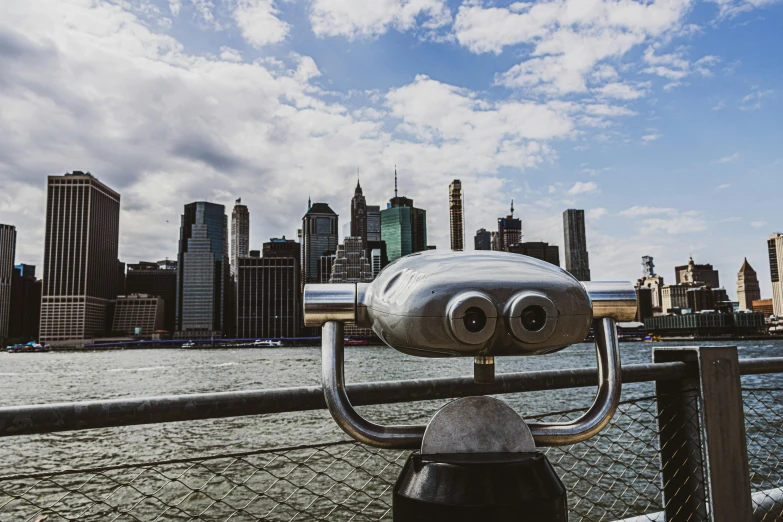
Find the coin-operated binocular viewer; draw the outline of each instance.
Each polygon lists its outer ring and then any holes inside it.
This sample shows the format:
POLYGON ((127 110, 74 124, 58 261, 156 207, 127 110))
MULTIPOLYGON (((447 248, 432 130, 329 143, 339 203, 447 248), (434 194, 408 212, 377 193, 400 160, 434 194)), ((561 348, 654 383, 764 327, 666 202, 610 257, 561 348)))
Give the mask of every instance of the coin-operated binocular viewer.
POLYGON ((305 286, 304 301, 305 325, 322 327, 322 378, 326 404, 339 427, 356 440, 375 447, 419 449, 409 457, 393 490, 394 521, 471 520, 557 522, 567 520, 566 491, 549 462, 536 447, 574 444, 594 436, 611 420, 620 399, 621 381, 616 321, 634 320, 637 296, 630 282, 580 282, 559 267, 518 254, 478 251, 474 252, 429 252, 405 256, 386 267, 372 283, 312 284, 305 286), (426 426, 374 424, 360 416, 350 404, 344 384, 344 328, 345 323, 371 328, 388 345, 407 354, 423 357, 474 357, 474 381, 486 383, 494 380, 494 357, 544 355, 583 341, 593 325, 598 363, 598 393, 592 406, 579 418, 567 423, 528 423, 505 403, 491 397, 469 397, 453 401, 439 410, 426 426))

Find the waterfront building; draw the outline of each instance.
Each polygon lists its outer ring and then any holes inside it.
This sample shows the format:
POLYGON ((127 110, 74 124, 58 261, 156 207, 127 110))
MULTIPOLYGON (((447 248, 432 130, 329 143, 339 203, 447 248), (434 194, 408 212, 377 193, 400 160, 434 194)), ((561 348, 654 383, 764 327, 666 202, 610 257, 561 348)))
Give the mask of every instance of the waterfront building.
POLYGON ((779 317, 783 317, 783 234, 777 233, 770 235, 768 242, 768 248, 772 287, 772 296, 774 314, 779 317))
POLYGON ((476 233, 474 237, 474 250, 492 250, 491 244, 492 240, 492 234, 484 228, 480 228, 476 233))
POLYGON ((174 332, 176 328, 177 266, 177 261, 167 259, 155 262, 141 261, 137 263, 127 265, 126 282, 126 291, 128 295, 139 294, 160 297, 163 301, 164 318, 162 328, 168 332, 174 332))
POLYGON ((714 270, 712 264, 695 264, 691 255, 688 264, 675 267, 675 278, 676 284, 681 284, 691 286, 709 286, 713 288, 720 287, 719 275, 717 270, 714 270))
POLYGON ((107 330, 109 304, 117 298, 118 250, 120 206, 120 195, 89 173, 76 171, 60 176, 49 176, 47 182, 47 198, 40 331, 40 342, 91 339, 107 330))
POLYGON ((163 298, 144 294, 134 294, 126 296, 118 296, 116 302, 113 322, 111 332, 128 335, 150 336, 156 331, 164 328, 164 317, 165 303, 163 298))
POLYGON ((362 248, 366 248, 368 237, 367 205, 358 178, 357 185, 351 203, 350 237, 357 237, 361 239, 362 248))
POLYGON ((565 268, 570 273, 579 281, 590 281, 589 257, 586 244, 586 238, 584 210, 580 209, 567 209, 563 214, 565 254, 565 268))
POLYGON ((200 201, 187 204, 182 214, 177 268, 176 325, 176 336, 180 338, 209 338, 220 337, 229 331, 230 324, 227 319, 228 300, 231 296, 228 239, 228 219, 223 205, 200 201))
POLYGON ((646 319, 654 316, 653 295, 653 289, 646 287, 636 287, 637 300, 638 306, 635 321, 642 322, 646 319))
POLYGON ((734 312, 736 313, 690 313, 679 315, 670 315, 650 317, 644 320, 645 330, 651 333, 666 336, 716 336, 731 335, 736 336, 759 335, 767 332, 764 315, 760 313, 734 312))
POLYGON ((680 309, 687 308, 687 286, 683 285, 665 285, 661 287, 661 309, 664 314, 673 312, 680 309))
POLYGON ((524 242, 509 246, 508 252, 520 254, 535 258, 549 263, 559 267, 560 266, 559 249, 558 245, 550 245, 545 242, 524 242))
POLYGON ((17 342, 25 342, 38 339, 39 333, 42 281, 36 279, 34 265, 19 264, 15 266, 12 278, 11 289, 9 323, 8 338, 17 342))
POLYGON ((235 274, 235 267, 238 259, 242 257, 247 257, 249 253, 249 226, 250 222, 248 206, 241 204, 241 198, 236 200, 232 213, 231 220, 231 254, 230 258, 231 274, 235 274))
POLYGON ((497 247, 492 250, 509 251, 510 246, 520 243, 522 236, 522 224, 521 219, 513 217, 514 211, 513 200, 511 200, 510 214, 504 218, 498 218, 497 247))
POLYGON ((642 279, 638 280, 636 286, 650 289, 652 298, 653 308, 660 309, 662 308, 662 289, 664 285, 664 278, 661 276, 655 275, 651 277, 643 277, 642 279))
POLYGON ((450 229, 451 249, 454 251, 460 251, 464 250, 464 205, 461 181, 455 178, 449 186, 449 201, 450 223, 450 229))
POLYGON ((642 256, 642 264, 643 278, 651 278, 656 277, 654 263, 652 256, 642 256))
POLYGON ((387 208, 381 211, 381 238, 386 243, 389 262, 392 262, 399 258, 412 253, 427 250, 427 244, 426 211, 413 206, 413 200, 403 196, 398 196, 397 185, 397 174, 395 168, 395 196, 391 199, 387 208))
POLYGON ((316 203, 311 205, 303 218, 303 224, 301 240, 301 284, 327 282, 331 268, 330 263, 326 275, 326 281, 322 281, 325 267, 321 261, 324 256, 331 256, 335 253, 338 243, 338 215, 325 203, 316 203))
POLYGON ((490 250, 495 251, 502 251, 501 245, 500 238, 501 237, 499 233, 493 230, 490 234, 490 250))
POLYGON ((737 291, 739 306, 739 310, 752 310, 752 302, 761 299, 761 293, 756 271, 751 266, 745 257, 743 264, 738 272, 737 285, 737 291))
POLYGON ((728 296, 726 290, 721 288, 714 289, 708 286, 702 286, 700 287, 688 287, 686 292, 687 306, 693 313, 698 313, 706 310, 715 311, 731 312, 733 308, 731 304, 728 300, 728 296))
POLYGON ((14 268, 16 241, 16 229, 13 225, 0 224, 0 342, 9 338, 9 326, 11 307, 11 297, 14 268))
POLYGON ((301 303, 299 257, 283 256, 280 250, 270 257, 257 257, 258 251, 252 251, 252 256, 238 259, 236 282, 236 335, 240 338, 287 338, 299 336, 301 319, 301 303))
POLYGON ((367 205, 367 242, 377 241, 381 241, 381 227, 380 206, 376 205, 367 205))
POLYGON ((329 283, 358 283, 371 282, 373 279, 370 261, 367 257, 360 237, 349 237, 344 240, 343 245, 339 245, 332 266, 332 270, 329 283))
POLYGON ((758 312, 762 313, 766 318, 774 314, 774 308, 772 299, 764 299, 762 300, 758 300, 752 301, 752 309, 754 312, 758 312))

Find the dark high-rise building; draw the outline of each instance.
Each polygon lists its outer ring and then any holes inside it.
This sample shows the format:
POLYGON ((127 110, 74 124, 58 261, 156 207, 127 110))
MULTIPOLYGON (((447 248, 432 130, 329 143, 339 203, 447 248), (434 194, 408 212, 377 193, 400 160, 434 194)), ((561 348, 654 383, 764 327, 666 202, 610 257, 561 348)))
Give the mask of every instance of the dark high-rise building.
POLYGON ((196 202, 185 205, 181 221, 177 276, 176 319, 176 335, 180 337, 199 338, 220 337, 231 329, 227 319, 227 299, 231 296, 228 241, 228 219, 223 205, 206 202, 196 202))
POLYGON ((550 245, 545 242, 524 242, 509 246, 509 252, 520 254, 535 258, 549 263, 559 267, 560 266, 559 249, 558 245, 550 245))
POLYGON ((75 171, 70 174, 48 177, 46 220, 40 329, 40 340, 44 342, 93 338, 105 331, 108 320, 109 303, 117 297, 118 252, 120 195, 88 173, 75 171))
POLYGON ((161 297, 142 294, 134 294, 127 296, 119 296, 116 303, 111 331, 120 334, 149 336, 164 327, 165 302, 161 297))
MULTIPOLYGON (((302 273, 301 284, 321 282, 322 274, 319 262, 322 256, 331 256, 336 252, 338 241, 338 215, 325 203, 316 203, 309 206, 308 211, 303 218, 301 250, 301 269, 302 273)), ((328 282, 328 276, 324 282, 328 282)))
POLYGON ((318 268, 318 279, 313 282, 324 284, 329 283, 331 278, 332 268, 334 262, 336 257, 336 253, 329 253, 324 255, 319 258, 317 266, 318 268))
POLYGON ((456 179, 449 186, 450 231, 451 249, 455 251, 460 251, 464 250, 464 210, 462 188, 460 180, 456 179))
POLYGON ((522 224, 520 219, 513 217, 514 211, 513 200, 511 201, 510 214, 504 218, 498 218, 498 232, 497 236, 498 242, 498 250, 505 251, 510 251, 510 246, 521 243, 522 233, 522 224))
POLYGON ((297 337, 300 331, 301 315, 299 272, 299 257, 281 255, 283 250, 277 250, 272 257, 248 257, 239 259, 236 274, 236 336, 242 338, 280 338, 297 337))
POLYGON ((783 234, 777 233, 770 235, 768 241, 768 249, 771 277, 774 314, 779 317, 783 317, 783 234))
POLYGON ((360 238, 362 242, 362 248, 365 248, 368 240, 368 218, 366 200, 363 194, 359 181, 357 179, 357 185, 351 203, 351 211, 350 236, 360 238))
POLYGON ((740 310, 753 310, 752 306, 752 302, 761 299, 761 295, 760 288, 756 272, 747 261, 746 257, 738 273, 737 286, 737 292, 740 310))
POLYGON ((427 250, 427 239, 426 210, 413 207, 413 200, 403 196, 398 196, 397 185, 397 174, 395 168, 395 196, 391 199, 387 208, 381 211, 381 238, 386 244, 389 263, 399 258, 412 253, 427 250))
POLYGON ((117 262, 117 295, 126 295, 126 264, 118 259, 117 262))
POLYGON ((18 342, 25 342, 38 339, 39 333, 42 281, 35 279, 35 266, 31 265, 20 264, 15 266, 11 286, 10 313, 8 338, 18 342))
POLYGON ((475 237, 474 238, 474 250, 492 250, 491 245, 492 237, 492 233, 483 228, 477 230, 475 237))
POLYGON ((177 262, 166 260, 156 262, 147 262, 141 261, 136 264, 128 264, 126 278, 126 295, 137 294, 156 296, 163 299, 164 305, 163 329, 173 333, 176 329, 177 262))
POLYGON ((653 317, 653 292, 651 288, 643 287, 637 287, 636 290, 638 306, 635 321, 642 322, 648 318, 653 317))
POLYGON ((380 206, 376 205, 367 205, 367 241, 381 241, 381 227, 380 206))
POLYGON ((712 264, 695 264, 691 255, 687 265, 677 266, 675 269, 676 283, 691 286, 709 286, 712 288, 720 288, 719 275, 718 270, 714 270, 712 264))
POLYGON ((367 257, 371 260, 374 276, 381 270, 387 266, 389 262, 386 241, 377 240, 379 241, 368 241, 367 248, 367 257), (377 251, 377 257, 373 258, 372 251, 377 251))
POLYGON ((231 275, 235 274, 235 268, 238 258, 249 256, 249 215, 248 206, 241 204, 241 198, 236 200, 232 213, 231 222, 231 256, 230 260, 231 268, 231 275))
POLYGON ((586 236, 585 227, 584 210, 579 209, 569 209, 563 212, 565 255, 565 268, 570 273, 579 281, 590 281, 589 259, 586 244, 586 236))
MULTIPOLYGON (((284 235, 282 238, 271 238, 269 242, 263 243, 262 255, 264 258, 279 257, 293 257, 297 259, 297 265, 299 264, 300 254, 300 244, 296 241, 288 239, 287 240, 284 235)), ((251 257, 258 257, 258 255, 254 256, 251 253, 251 257)))
POLYGON ((16 230, 14 226, 10 225, 0 224, 0 342, 9 338, 9 324, 11 308, 11 304, 12 282, 15 269, 14 268, 16 240, 16 230))

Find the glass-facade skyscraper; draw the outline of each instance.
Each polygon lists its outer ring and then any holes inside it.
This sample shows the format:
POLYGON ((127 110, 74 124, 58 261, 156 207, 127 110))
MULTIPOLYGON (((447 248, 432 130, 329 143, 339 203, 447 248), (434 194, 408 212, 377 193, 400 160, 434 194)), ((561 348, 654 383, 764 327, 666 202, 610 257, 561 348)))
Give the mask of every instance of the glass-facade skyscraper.
POLYGON ((235 274, 238 259, 244 257, 248 257, 249 253, 249 215, 248 206, 241 204, 241 198, 236 200, 232 213, 231 224, 231 255, 230 259, 231 267, 231 273, 235 274))
POLYGON ((586 239, 584 210, 578 209, 569 209, 563 212, 565 256, 565 268, 570 273, 579 281, 590 281, 590 273, 588 252, 586 246, 586 239))
POLYGON ((223 205, 206 202, 196 202, 185 205, 181 221, 181 226, 177 270, 177 294, 176 301, 177 337, 199 338, 221 337, 228 329, 226 314, 230 280, 228 238, 228 219, 223 205))
MULTIPOLYGON (((301 285, 321 282, 323 271, 319 270, 319 262, 323 256, 333 256, 337 250, 338 242, 338 215, 325 203, 313 203, 309 208, 303 219, 301 253, 301 268, 302 272, 301 285)), ((327 272, 326 278, 328 282, 329 276, 327 272)))
POLYGON ((12 284, 15 268, 14 269, 16 238, 16 230, 14 226, 10 225, 0 224, 0 340, 4 340, 8 338, 11 301, 12 284))
POLYGON ((381 237, 386 244, 388 261, 392 262, 399 258, 412 253, 426 250, 427 244, 426 211, 413 207, 413 200, 408 198, 395 196, 391 199, 389 208, 381 210, 381 237))

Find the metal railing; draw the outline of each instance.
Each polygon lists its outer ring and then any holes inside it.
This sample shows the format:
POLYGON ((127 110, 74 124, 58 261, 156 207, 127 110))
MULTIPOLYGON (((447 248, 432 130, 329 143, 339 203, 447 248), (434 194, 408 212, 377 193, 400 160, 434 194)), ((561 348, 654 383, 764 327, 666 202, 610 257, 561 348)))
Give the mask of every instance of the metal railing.
MULTIPOLYGON (((742 432, 740 472, 745 472, 747 507, 756 512, 747 520, 783 521, 783 465, 780 457, 783 440, 783 388, 739 387, 740 375, 783 373, 783 358, 735 361, 724 347, 700 351, 663 350, 656 363, 623 367, 623 383, 656 382, 656 391, 623 402, 608 427, 597 436, 576 445, 544 449, 568 491, 570 516, 572 521, 659 520, 708 520, 732 522, 744 518, 728 518, 717 495, 729 495, 723 488, 737 477, 730 461, 738 440, 724 435, 742 432), (735 380, 740 427, 721 417, 723 435, 711 433, 716 405, 732 411, 730 395, 735 380), (711 367, 723 372, 710 383, 711 367)), ((109 465, 33 473, 18 470, 0 475, 0 521, 109 520, 391 520, 391 489, 409 451, 374 449, 349 440, 301 446, 264 448, 253 451, 109 465)), ((0 408, 0 435, 6 436, 103 427, 324 409, 323 395, 319 387, 286 389, 0 408)), ((499 375, 494 385, 475 385, 470 377, 348 385, 349 398, 356 405, 593 386, 597 383, 593 368, 499 375)), ((561 421, 579 417, 583 408, 534 416, 530 420, 561 421)), ((735 495, 726 498, 742 505, 735 495)))

